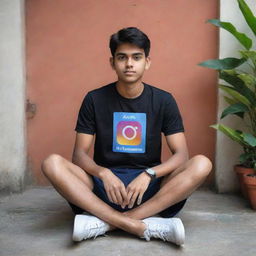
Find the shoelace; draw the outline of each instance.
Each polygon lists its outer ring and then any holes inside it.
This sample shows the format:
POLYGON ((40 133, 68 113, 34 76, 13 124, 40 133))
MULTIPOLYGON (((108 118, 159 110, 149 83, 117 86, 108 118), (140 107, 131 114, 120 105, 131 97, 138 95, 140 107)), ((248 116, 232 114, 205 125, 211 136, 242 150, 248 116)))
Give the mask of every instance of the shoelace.
POLYGON ((150 229, 152 230, 147 229, 149 237, 159 238, 163 240, 164 241, 166 241, 166 238, 165 238, 168 234, 169 232, 165 230, 160 230, 164 228, 162 227, 164 226, 158 224, 154 225, 154 230, 150 229))
POLYGON ((104 230, 103 227, 104 229, 104 225, 100 224, 102 223, 97 223, 97 222, 92 225, 89 225, 85 226, 85 229, 90 231, 89 232, 87 236, 87 238, 94 237, 93 239, 94 239, 98 236, 101 235, 104 230))

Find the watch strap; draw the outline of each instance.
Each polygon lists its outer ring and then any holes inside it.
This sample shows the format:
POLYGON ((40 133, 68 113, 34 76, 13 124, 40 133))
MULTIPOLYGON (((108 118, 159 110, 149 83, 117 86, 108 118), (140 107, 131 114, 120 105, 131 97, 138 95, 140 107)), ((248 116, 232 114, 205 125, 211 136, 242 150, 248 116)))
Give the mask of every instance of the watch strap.
POLYGON ((151 180, 155 179, 156 178, 156 174, 154 170, 150 168, 146 169, 145 172, 148 173, 146 174, 150 176, 151 180))

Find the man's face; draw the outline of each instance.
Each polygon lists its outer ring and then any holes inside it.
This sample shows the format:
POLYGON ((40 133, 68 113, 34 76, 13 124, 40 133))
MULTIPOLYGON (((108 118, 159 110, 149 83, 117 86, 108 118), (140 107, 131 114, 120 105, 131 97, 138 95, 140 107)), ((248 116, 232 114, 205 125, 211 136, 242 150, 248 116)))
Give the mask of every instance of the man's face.
POLYGON ((144 50, 132 44, 126 43, 120 45, 117 49, 115 53, 115 56, 110 58, 110 62, 112 67, 116 72, 118 77, 118 80, 127 83, 132 83, 136 82, 141 79, 145 70, 149 69, 150 65, 150 57, 145 57, 145 53, 144 50))

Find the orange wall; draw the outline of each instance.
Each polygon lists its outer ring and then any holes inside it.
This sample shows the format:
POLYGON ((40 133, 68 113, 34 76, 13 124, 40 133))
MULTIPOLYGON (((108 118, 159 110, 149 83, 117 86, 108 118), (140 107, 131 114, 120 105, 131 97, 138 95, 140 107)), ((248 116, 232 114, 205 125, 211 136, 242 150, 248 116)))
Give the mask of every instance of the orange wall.
MULTIPOLYGON (((28 120, 28 150, 29 164, 31 171, 36 178, 38 184, 47 184, 40 170, 40 163, 46 156, 52 153, 58 153, 71 160, 75 134, 74 129, 77 115, 82 99, 87 91, 116 80, 115 74, 109 66, 110 52, 108 48, 109 36, 124 27, 136 26, 145 32, 150 38, 152 45, 151 54, 152 64, 150 70, 145 73, 144 82, 151 84, 171 92, 175 97, 182 113, 190 152, 190 156, 201 153, 214 160, 215 148, 215 132, 208 126, 216 121, 216 76, 215 72, 196 66, 199 62, 217 56, 217 31, 210 25, 205 23, 206 19, 218 17, 218 1, 210 0, 121 0, 36 0, 26 0, 26 26, 27 96, 31 102, 37 104, 37 112, 34 118, 28 120)), ((165 159, 167 154, 166 149, 163 154, 165 159)))

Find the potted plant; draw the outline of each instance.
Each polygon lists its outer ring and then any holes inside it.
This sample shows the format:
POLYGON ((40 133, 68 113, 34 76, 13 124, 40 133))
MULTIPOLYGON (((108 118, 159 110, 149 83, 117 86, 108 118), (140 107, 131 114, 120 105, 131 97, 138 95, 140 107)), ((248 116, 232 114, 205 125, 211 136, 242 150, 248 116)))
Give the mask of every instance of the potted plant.
MULTIPOLYGON (((239 165, 234 166, 238 174, 240 181, 246 184, 241 183, 241 187, 244 194, 246 197, 245 187, 248 189, 248 196, 254 209, 256 209, 256 53, 255 49, 252 49, 253 41, 247 34, 238 32, 234 25, 229 22, 225 22, 215 19, 210 19, 208 22, 229 32, 238 40, 243 47, 242 49, 238 51, 240 58, 231 57, 220 59, 208 60, 199 64, 201 66, 218 70, 220 79, 226 82, 218 87, 225 92, 226 96, 224 98, 228 105, 222 113, 220 119, 221 119, 229 115, 236 115, 241 118, 246 127, 244 131, 238 129, 234 129, 223 124, 219 124, 211 125, 211 127, 222 132, 234 141, 240 144, 243 148, 243 152, 239 158, 239 165)), ((255 41, 256 31, 256 18, 251 10, 244 0, 237 0, 239 8, 246 22, 253 33, 255 41)))

